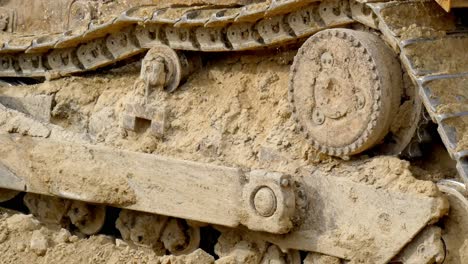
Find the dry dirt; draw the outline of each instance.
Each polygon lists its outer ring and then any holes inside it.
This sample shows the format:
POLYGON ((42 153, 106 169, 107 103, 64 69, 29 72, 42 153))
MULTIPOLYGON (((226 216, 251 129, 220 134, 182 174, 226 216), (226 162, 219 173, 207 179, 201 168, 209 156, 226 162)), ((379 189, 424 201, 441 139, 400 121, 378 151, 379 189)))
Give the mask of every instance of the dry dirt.
POLYGON ((138 76, 139 67, 137 63, 104 74, 66 78, 37 85, 2 89, 3 95, 20 96, 35 94, 45 94, 54 95, 56 104, 52 111, 52 122, 76 133, 89 133, 95 143, 108 145, 123 149, 165 155, 190 160, 252 168, 267 168, 278 171, 293 172, 300 166, 315 164, 329 158, 314 151, 300 133, 294 121, 290 118, 291 113, 287 99, 287 91, 289 67, 294 55, 292 52, 279 52, 274 56, 264 55, 249 55, 215 56, 209 59, 204 69, 196 73, 177 91, 171 94, 160 91, 155 92, 151 97, 151 101, 166 112, 166 130, 162 138, 154 137, 149 131, 137 133, 124 130, 121 126, 121 116, 125 103, 142 89, 141 83, 135 82, 138 76))
POLYGON ((189 255, 176 257, 174 256, 158 256, 150 249, 132 247, 122 241, 109 236, 101 235, 93 236, 86 238, 79 235, 73 234, 69 231, 58 226, 45 226, 33 217, 34 216, 15 213, 0 209, 0 255, 2 256, 1 263, 96 263, 150 263, 173 264, 181 264, 186 263, 195 264, 214 263, 214 258, 200 249, 189 255))

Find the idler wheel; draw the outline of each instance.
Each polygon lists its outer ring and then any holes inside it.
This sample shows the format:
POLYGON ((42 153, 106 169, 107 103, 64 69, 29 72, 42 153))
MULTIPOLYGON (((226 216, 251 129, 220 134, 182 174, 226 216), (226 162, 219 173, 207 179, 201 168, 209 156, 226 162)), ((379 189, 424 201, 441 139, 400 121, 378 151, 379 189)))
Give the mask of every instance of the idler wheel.
POLYGON ((182 82, 184 82, 187 77, 197 69, 201 67, 201 58, 195 54, 190 54, 188 55, 179 51, 174 50, 168 46, 164 45, 154 45, 148 52, 143 59, 140 77, 144 82, 147 90, 161 87, 168 92, 172 92, 176 90, 182 82))
POLYGON ((290 72, 289 99, 293 109, 294 117, 300 129, 311 142, 314 147, 324 153, 334 156, 346 156, 356 154, 368 149, 381 142, 389 130, 393 116, 398 110, 402 89, 402 75, 399 63, 392 51, 379 37, 374 34, 346 29, 330 29, 318 33, 308 39, 299 50, 290 72))

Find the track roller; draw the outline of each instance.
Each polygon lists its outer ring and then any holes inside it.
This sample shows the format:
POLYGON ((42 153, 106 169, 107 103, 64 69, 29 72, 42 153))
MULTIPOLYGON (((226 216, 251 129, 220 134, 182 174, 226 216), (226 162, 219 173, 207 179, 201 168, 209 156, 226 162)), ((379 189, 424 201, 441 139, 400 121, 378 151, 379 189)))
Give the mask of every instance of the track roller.
POLYGON ((177 52, 168 46, 164 45, 154 45, 148 52, 142 62, 142 67, 140 77, 145 82, 146 94, 147 98, 153 89, 162 87, 166 92, 174 92, 186 78, 197 69, 201 67, 201 60, 199 56, 193 54, 187 55, 181 52, 177 52))
POLYGON ((393 53, 379 37, 374 34, 346 29, 330 29, 318 33, 308 39, 300 49, 294 60, 290 75, 289 98, 294 113, 295 119, 301 129, 316 149, 333 156, 346 156, 359 153, 380 143, 389 131, 393 116, 398 110, 402 89, 402 77, 401 68, 398 61, 393 53))
POLYGON ((105 221, 106 210, 105 206, 101 205, 97 205, 89 204, 83 202, 77 201, 72 201, 70 207, 66 215, 70 218, 71 223, 77 227, 80 231, 82 233, 86 235, 91 235, 95 234, 100 231, 105 221))
POLYGON ((122 210, 116 222, 116 226, 119 230, 124 240, 138 245, 151 248, 157 252, 164 254, 168 251, 174 255, 181 255, 188 254, 199 248, 200 240, 200 230, 198 226, 191 226, 184 220, 163 216, 128 210, 122 210))
POLYGON ((70 206, 70 201, 66 200, 56 197, 41 195, 32 193, 27 193, 24 197, 24 202, 31 214, 37 217, 40 221, 44 223, 64 225, 67 221, 66 216, 68 209, 70 206))
POLYGON ((184 220, 176 219, 170 219, 162 234, 161 239, 166 249, 170 252, 175 255, 183 255, 188 254, 194 251, 199 247, 200 239, 200 229, 197 227, 189 226, 184 220))

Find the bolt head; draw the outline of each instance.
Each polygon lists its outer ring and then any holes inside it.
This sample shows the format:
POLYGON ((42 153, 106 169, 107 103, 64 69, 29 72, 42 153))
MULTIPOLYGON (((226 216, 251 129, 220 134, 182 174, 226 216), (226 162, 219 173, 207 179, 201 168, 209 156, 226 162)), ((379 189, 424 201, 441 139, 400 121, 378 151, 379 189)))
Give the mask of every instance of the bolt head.
POLYGON ((284 187, 288 187, 289 185, 289 179, 285 178, 282 178, 280 182, 281 186, 284 187))
POLYGON ((277 208, 277 202, 276 197, 272 189, 268 187, 264 186, 258 189, 253 197, 253 204, 254 208, 258 214, 264 217, 268 217, 273 215, 275 212, 277 208))

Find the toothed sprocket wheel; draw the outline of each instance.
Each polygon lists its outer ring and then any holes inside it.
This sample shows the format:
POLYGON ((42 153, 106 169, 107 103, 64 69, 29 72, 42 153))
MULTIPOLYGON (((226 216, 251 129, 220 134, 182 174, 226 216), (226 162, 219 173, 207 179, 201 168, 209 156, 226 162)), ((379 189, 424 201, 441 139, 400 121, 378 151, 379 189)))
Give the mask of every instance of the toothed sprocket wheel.
POLYGON ((308 39, 299 50, 294 60, 290 75, 289 94, 289 99, 293 109, 294 117, 300 129, 310 141, 315 148, 329 155, 336 156, 346 156, 356 154, 372 147, 381 142, 389 130, 393 116, 398 110, 402 89, 402 75, 399 63, 392 51, 379 37, 371 33, 357 31, 346 29, 330 29, 318 33, 308 39))

